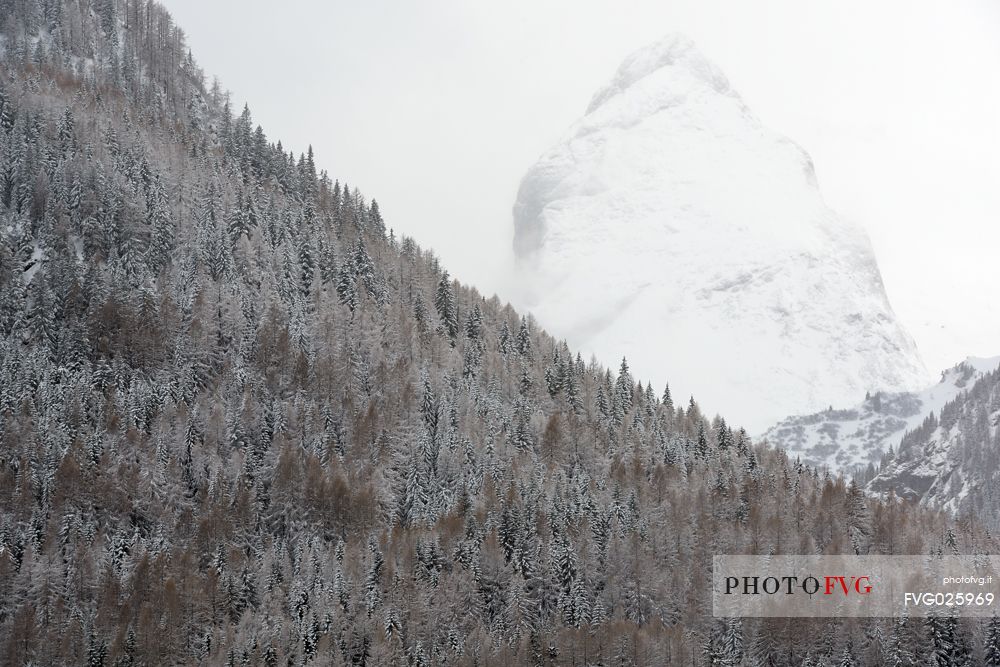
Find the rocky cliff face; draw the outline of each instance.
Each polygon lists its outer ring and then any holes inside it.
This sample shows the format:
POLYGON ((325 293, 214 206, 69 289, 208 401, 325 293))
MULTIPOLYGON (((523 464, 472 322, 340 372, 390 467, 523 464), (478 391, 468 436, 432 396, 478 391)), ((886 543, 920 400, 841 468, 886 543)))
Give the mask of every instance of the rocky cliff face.
POLYGON ((724 411, 752 430, 761 431, 786 415, 812 412, 832 404, 848 404, 867 391, 914 389, 928 380, 914 344, 892 313, 867 235, 832 212, 823 202, 809 156, 793 142, 764 128, 732 89, 724 75, 683 37, 669 37, 629 56, 609 83, 595 95, 584 116, 524 176, 514 208, 515 248, 527 284, 527 305, 548 329, 608 361, 626 355, 643 375, 669 380, 676 392, 695 395, 710 411, 724 411))

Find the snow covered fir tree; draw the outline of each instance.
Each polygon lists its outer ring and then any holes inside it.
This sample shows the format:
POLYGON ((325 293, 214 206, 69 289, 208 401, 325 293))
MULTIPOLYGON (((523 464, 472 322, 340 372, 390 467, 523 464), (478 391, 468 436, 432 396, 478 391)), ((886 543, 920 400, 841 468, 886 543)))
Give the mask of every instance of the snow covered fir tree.
POLYGON ((391 230, 375 202, 320 169, 311 149, 296 156, 253 124, 250 109, 232 110, 219 85, 207 85, 178 28, 160 5, 146 0, 0 0, 0 663, 12 665, 833 665, 1000 664, 1000 625, 967 619, 713 620, 710 610, 711 555, 719 553, 996 553, 995 539, 971 521, 956 522, 940 511, 865 496, 857 486, 797 463, 665 388, 634 379, 625 360, 614 371, 589 362, 507 305, 453 279, 431 252, 391 230))

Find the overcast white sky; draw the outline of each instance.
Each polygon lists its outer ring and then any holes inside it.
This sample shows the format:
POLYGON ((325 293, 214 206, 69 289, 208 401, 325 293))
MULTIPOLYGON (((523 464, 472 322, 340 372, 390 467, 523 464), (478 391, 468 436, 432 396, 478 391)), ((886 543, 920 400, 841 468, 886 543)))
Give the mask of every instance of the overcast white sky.
POLYGON ((930 369, 941 369, 969 355, 1000 355, 1000 26, 1000 0, 812 0, 672 0, 507 0, 493 3, 447 0, 342 2, 326 0, 165 0, 207 74, 218 76, 240 107, 245 100, 268 135, 298 152, 313 144, 319 165, 378 200, 390 225, 435 249, 455 276, 505 298, 512 234, 511 207, 522 173, 582 114, 590 98, 628 53, 669 32, 687 33, 723 69, 749 105, 767 125, 801 144, 813 157, 823 192, 831 206, 865 226, 872 238, 893 305, 917 341, 930 369))

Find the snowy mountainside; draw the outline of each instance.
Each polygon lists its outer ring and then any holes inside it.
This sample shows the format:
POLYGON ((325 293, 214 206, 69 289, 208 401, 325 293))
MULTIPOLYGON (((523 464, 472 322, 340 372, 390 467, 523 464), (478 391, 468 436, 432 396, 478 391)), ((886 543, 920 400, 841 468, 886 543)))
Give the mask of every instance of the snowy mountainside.
POLYGON ((525 304, 547 329, 608 361, 625 355, 646 376, 668 379, 681 395, 695 394, 710 411, 723 411, 758 433, 784 416, 814 411, 830 404, 847 403, 869 390, 901 391, 920 387, 929 380, 915 346, 889 306, 871 246, 865 233, 832 212, 822 201, 809 155, 791 141, 766 129, 740 99, 720 70, 700 55, 690 40, 674 35, 629 55, 609 84, 596 93, 585 115, 524 175, 514 208, 515 249, 525 280, 525 304))
POLYGON ((940 381, 920 391, 914 392, 876 393, 850 408, 836 409, 832 408, 811 414, 787 417, 762 434, 772 444, 786 449, 791 457, 797 457, 807 464, 847 473, 871 464, 878 466, 882 458, 890 449, 898 446, 905 433, 916 430, 930 414, 940 414, 943 407, 1000 364, 1000 357, 985 359, 972 357, 942 372, 940 381))
POLYGON ((904 436, 894 457, 867 486, 868 491, 878 494, 893 492, 898 496, 916 501, 929 508, 942 509, 958 514, 972 514, 993 530, 1000 528, 1000 448, 1000 368, 994 368, 941 408, 939 414, 929 416, 919 427, 904 436))

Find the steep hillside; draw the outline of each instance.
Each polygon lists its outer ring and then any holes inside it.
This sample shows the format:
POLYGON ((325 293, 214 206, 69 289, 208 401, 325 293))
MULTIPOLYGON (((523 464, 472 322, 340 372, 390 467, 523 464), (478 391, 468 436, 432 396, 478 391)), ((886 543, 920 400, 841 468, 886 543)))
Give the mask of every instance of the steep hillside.
POLYGON ((866 481, 870 479, 887 454, 898 447, 905 433, 918 429, 932 414, 940 414, 943 407, 967 390, 979 379, 1000 365, 1000 358, 970 358, 943 372, 939 382, 920 391, 891 393, 878 392, 867 396, 861 403, 846 409, 830 408, 813 414, 788 417, 765 432, 762 437, 771 444, 782 448, 808 465, 826 467, 835 473, 856 474, 866 481))
POLYGON ((869 490, 883 494, 890 492, 928 507, 947 510, 959 515, 975 517, 994 531, 1000 530, 1000 413, 1000 368, 987 373, 935 413, 928 416, 919 427, 908 432, 903 438, 894 457, 868 486, 869 490))
POLYGON ((546 328, 606 360, 627 354, 642 373, 671 378, 672 385, 758 434, 789 414, 806 414, 834 405, 848 405, 867 392, 918 389, 929 381, 913 343, 890 308, 871 246, 864 232, 835 215, 823 202, 810 159, 797 145, 762 126, 720 73, 685 37, 669 37, 629 56, 609 83, 595 95, 585 115, 524 175, 514 208, 515 244, 530 298, 526 303, 546 328))
MULTIPOLYGON (((755 445, 744 434, 634 380, 624 362, 616 374, 590 364, 504 304, 452 279, 431 253, 387 229, 375 202, 317 170, 311 152, 294 157, 253 125, 249 109, 234 118, 221 91, 208 89, 177 28, 159 5, 142 0, 8 0, 0 3, 0 410, 0 656, 10 665, 377 665, 784 664, 931 656, 940 638, 916 623, 714 620, 707 616, 711 555, 718 553, 923 553, 953 545, 995 551, 995 544, 970 524, 954 525, 939 513, 865 499, 858 488, 790 463, 782 452, 755 445)), ((961 624, 954 631, 979 658, 979 626, 961 624)))

